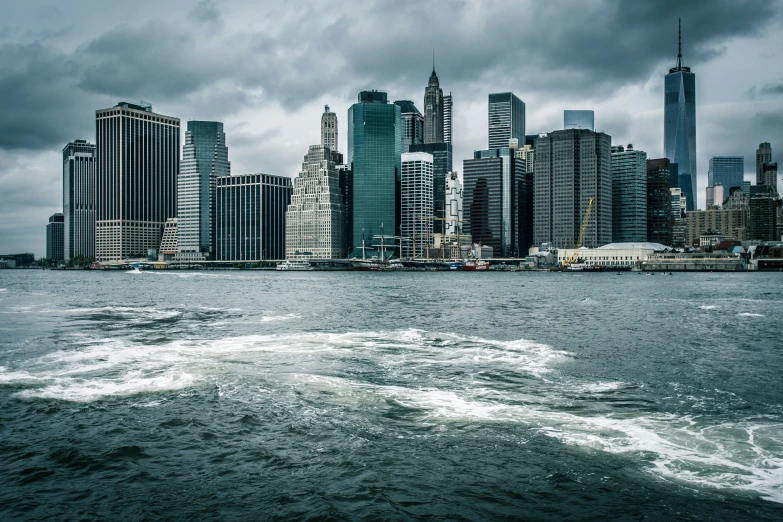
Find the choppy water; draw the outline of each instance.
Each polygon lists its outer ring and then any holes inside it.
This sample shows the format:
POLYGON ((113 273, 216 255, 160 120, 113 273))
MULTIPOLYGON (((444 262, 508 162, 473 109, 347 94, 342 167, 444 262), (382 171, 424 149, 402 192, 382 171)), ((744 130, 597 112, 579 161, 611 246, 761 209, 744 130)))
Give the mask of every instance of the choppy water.
POLYGON ((45 272, 0 270, 0 519, 94 519, 430 518, 455 519, 526 518, 783 519, 783 277, 779 274, 684 274, 651 277, 632 274, 151 272, 143 273, 45 272))

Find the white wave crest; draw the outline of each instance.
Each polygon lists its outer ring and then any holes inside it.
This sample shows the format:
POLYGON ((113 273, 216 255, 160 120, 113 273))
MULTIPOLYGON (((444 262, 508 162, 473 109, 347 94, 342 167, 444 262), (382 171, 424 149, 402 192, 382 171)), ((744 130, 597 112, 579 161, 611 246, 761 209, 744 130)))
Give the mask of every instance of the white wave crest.
POLYGON ((746 313, 739 313, 738 315, 742 317, 764 317, 766 316, 762 314, 745 312, 746 313))
POLYGON ((703 310, 712 310, 717 309, 720 307, 716 305, 703 305, 699 307, 699 308, 703 310))

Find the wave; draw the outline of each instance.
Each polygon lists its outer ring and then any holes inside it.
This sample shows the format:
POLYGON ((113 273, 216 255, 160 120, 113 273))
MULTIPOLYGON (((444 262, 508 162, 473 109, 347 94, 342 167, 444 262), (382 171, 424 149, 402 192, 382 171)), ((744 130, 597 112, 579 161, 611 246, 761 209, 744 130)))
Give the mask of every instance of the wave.
POLYGON ((738 315, 742 317, 765 317, 765 315, 756 313, 750 313, 747 312, 743 313, 739 313, 738 315))
POLYGON ((720 307, 716 305, 703 305, 699 307, 699 308, 703 310, 712 310, 717 309, 720 307))

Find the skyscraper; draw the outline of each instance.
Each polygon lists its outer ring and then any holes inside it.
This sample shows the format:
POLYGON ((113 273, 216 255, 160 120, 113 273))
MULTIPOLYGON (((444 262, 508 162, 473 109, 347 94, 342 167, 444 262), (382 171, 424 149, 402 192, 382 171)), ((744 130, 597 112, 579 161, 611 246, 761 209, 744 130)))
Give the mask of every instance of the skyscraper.
MULTIPOLYGON (((672 242, 672 226, 673 214, 672 209, 674 197, 670 188, 670 161, 666 158, 646 160, 646 189, 647 211, 647 222, 646 241, 670 246, 672 242)), ((680 219, 679 207, 681 190, 677 187, 678 194, 676 198, 676 218, 680 219)))
POLYGON ((780 239, 777 235, 777 213, 780 203, 778 195, 769 185, 763 184, 766 188, 759 191, 752 195, 749 201, 749 224, 749 239, 761 241, 775 241, 780 239))
POLYGON ((400 107, 401 113, 402 134, 403 146, 403 153, 409 152, 411 145, 424 144, 424 118, 412 102, 408 100, 401 100, 393 102, 400 107))
POLYGON ((96 257, 98 261, 118 260, 132 258, 147 258, 148 249, 158 249, 166 220, 177 214, 177 180, 179 171, 180 119, 154 113, 150 104, 140 105, 121 102, 114 107, 96 111, 96 189, 96 257))
POLYGON ((595 130, 594 117, 594 111, 590 110, 564 110, 564 129, 580 129, 595 130))
POLYGON ((258 173, 250 174, 225 176, 217 178, 216 199, 216 241, 215 258, 220 261, 235 261, 256 262, 264 260, 280 260, 285 258, 286 210, 291 201, 292 183, 289 177, 258 173))
POLYGON ((706 208, 708 209, 713 206, 721 207, 725 198, 726 192, 723 185, 707 186, 706 189, 706 208))
MULTIPOLYGON (((617 242, 646 242, 648 233, 647 222, 647 156, 646 152, 635 150, 630 143, 627 147, 618 146, 612 147, 611 167, 612 171, 612 241, 617 242)), ((668 182, 665 189, 668 197, 668 182)))
POLYGON ((488 103, 488 149, 508 147, 511 139, 516 138, 520 144, 525 142, 525 103, 511 92, 489 94, 488 103))
POLYGON ((49 217, 46 227, 46 257, 51 262, 59 262, 64 260, 64 217, 63 213, 56 213, 49 217))
POLYGON ((765 184, 763 178, 763 165, 772 161, 771 144, 766 142, 760 144, 756 152, 756 184, 758 185, 765 184))
POLYGON ((433 158, 431 154, 420 152, 415 153, 403 153, 401 160, 401 237, 404 238, 401 245, 401 256, 411 258, 428 257, 433 238, 432 200, 433 196, 433 158))
POLYGON ((535 141, 535 245, 550 241, 556 248, 574 248, 579 236, 581 225, 591 197, 594 201, 582 247, 595 248, 612 242, 612 191, 611 136, 582 129, 568 129, 543 135, 535 141))
POLYGON ((691 182, 689 187, 682 187, 688 199, 688 211, 693 210, 695 206, 695 199, 697 192, 696 129, 695 74, 691 72, 689 67, 682 66, 681 35, 681 30, 678 37, 678 56, 676 66, 670 69, 665 78, 664 138, 665 156, 673 163, 678 164, 679 176, 679 183, 691 182))
POLYGON ((325 105, 324 112, 321 119, 321 146, 329 148, 333 152, 337 152, 339 146, 338 137, 338 125, 336 113, 330 111, 329 105, 325 105))
POLYGON ((349 245, 351 250, 361 246, 363 233, 369 241, 383 229, 384 234, 391 235, 399 231, 400 193, 400 165, 402 150, 402 134, 399 105, 388 103, 386 92, 362 91, 358 97, 358 103, 353 104, 348 111, 348 160, 352 173, 352 212, 353 228, 349 245))
POLYGON ((721 184, 724 188, 724 195, 728 197, 730 188, 737 187, 742 187, 744 179, 744 158, 735 156, 733 157, 714 157, 709 160, 708 181, 708 186, 714 187, 721 184))
POLYGON ((767 162, 762 167, 762 179, 761 177, 762 184, 770 186, 776 193, 778 189, 777 180, 777 162, 767 162))
POLYGON ((332 259, 345 257, 345 240, 343 232, 344 208, 338 173, 332 160, 330 150, 325 146, 312 145, 305 156, 299 176, 295 181, 293 191, 286 215, 286 258, 332 259))
POLYGON ((430 144, 411 145, 409 152, 414 152, 427 153, 433 155, 433 216, 442 219, 445 201, 445 184, 448 173, 452 171, 452 143, 428 143, 430 144))
POLYGON ((452 143, 452 124, 453 102, 453 98, 451 92, 443 97, 443 142, 448 143, 452 143))
POLYGON ((75 257, 88 258, 95 258, 96 181, 95 174, 96 160, 95 156, 96 146, 83 140, 76 140, 63 147, 63 203, 64 225, 64 260, 69 261, 75 257))
POLYGON ((448 235, 457 235, 462 233, 463 225, 463 188, 457 172, 450 172, 446 178, 446 186, 445 190, 446 196, 446 209, 445 218, 446 220, 442 229, 448 235))
POLYGON ((516 158, 515 150, 507 147, 475 151, 473 159, 463 160, 463 205, 465 222, 463 226, 464 232, 472 235, 473 242, 493 247, 493 257, 508 257, 518 255, 517 234, 516 183, 517 172, 524 170, 521 161, 516 158))
MULTIPOLYGON (((424 143, 440 143, 444 142, 444 99, 443 92, 439 85, 439 80, 435 71, 433 61, 433 69, 426 88, 424 98, 424 143)), ((451 106, 449 106, 449 122, 451 115, 451 106)))
POLYGON ((177 206, 178 226, 178 249, 182 258, 201 260, 212 257, 214 253, 214 214, 216 182, 217 177, 230 175, 230 165, 222 123, 207 121, 188 121, 178 181, 178 202, 177 206))

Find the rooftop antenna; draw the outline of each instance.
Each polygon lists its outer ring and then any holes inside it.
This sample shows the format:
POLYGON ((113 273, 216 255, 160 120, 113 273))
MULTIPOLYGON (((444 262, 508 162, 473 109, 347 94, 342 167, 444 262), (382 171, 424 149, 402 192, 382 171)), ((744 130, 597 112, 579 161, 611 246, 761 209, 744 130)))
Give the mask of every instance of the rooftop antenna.
POLYGON ((682 63, 681 42, 681 18, 678 18, 678 55, 677 66, 678 68, 682 67, 682 63))
POLYGON ((435 72, 435 56, 434 47, 433 50, 433 72, 435 72))

